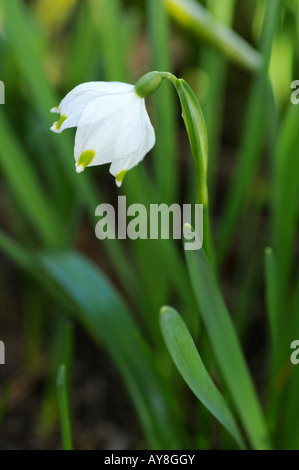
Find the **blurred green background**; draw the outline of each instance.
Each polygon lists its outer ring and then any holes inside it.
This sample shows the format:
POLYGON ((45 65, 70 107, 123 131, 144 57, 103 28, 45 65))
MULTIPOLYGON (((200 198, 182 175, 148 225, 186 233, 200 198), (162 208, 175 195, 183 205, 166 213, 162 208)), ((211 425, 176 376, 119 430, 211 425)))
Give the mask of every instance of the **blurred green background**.
POLYGON ((40 449, 61 448, 60 424, 64 417, 57 399, 56 377, 60 364, 66 364, 65 390, 70 402, 74 446, 79 449, 120 449, 145 448, 210 449, 237 448, 236 443, 186 387, 169 355, 159 325, 159 309, 164 305, 172 305, 180 312, 198 348, 206 368, 234 414, 249 447, 264 447, 254 423, 246 418, 251 405, 242 400, 242 379, 231 360, 231 377, 226 374, 215 342, 224 340, 222 352, 228 363, 232 358, 217 323, 215 299, 218 294, 225 300, 261 403, 267 433, 274 448, 298 449, 297 398, 299 391, 299 372, 289 359, 291 342, 299 338, 298 219, 299 189, 299 107, 291 104, 291 82, 299 77, 299 59, 296 46, 299 38, 299 4, 297 0, 83 0, 0 0, 0 79, 5 83, 5 104, 0 106, 0 205, 1 209, 0 338, 6 345, 6 364, 0 367, 0 449, 40 449), (186 80, 196 94, 205 115, 209 145, 208 181, 211 231, 214 250, 214 268, 222 294, 198 288, 196 275, 187 267, 181 242, 169 240, 97 240, 95 236, 95 208, 102 202, 116 204, 118 195, 126 195, 128 203, 190 203, 195 201, 194 167, 178 99, 170 84, 166 83, 146 102, 158 143, 142 163, 128 173, 119 191, 106 166, 89 168, 81 175, 75 174, 73 154, 74 130, 68 130, 58 137, 49 131, 53 118, 49 111, 75 86, 86 81, 101 80, 133 83, 148 70, 167 70, 186 80), (203 303, 212 315, 205 318, 203 303))

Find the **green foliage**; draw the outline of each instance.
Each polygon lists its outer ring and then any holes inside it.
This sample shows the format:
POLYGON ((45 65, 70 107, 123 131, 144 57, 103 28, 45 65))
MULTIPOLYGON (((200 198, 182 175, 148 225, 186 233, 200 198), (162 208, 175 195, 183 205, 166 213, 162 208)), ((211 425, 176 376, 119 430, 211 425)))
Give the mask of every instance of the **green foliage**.
POLYGON ((214 384, 207 371, 197 351, 191 336, 185 324, 177 312, 173 309, 169 307, 163 307, 161 310, 160 322, 163 335, 169 351, 180 373, 190 388, 197 397, 222 424, 229 431, 241 448, 244 448, 244 443, 236 423, 232 415, 223 398, 214 384))
MULTIPOLYGON (((63 448, 72 448, 75 430, 70 426, 77 411, 72 407, 73 386, 71 376, 75 338, 68 319, 73 318, 112 360, 125 385, 141 425, 140 446, 153 449, 179 449, 219 447, 298 449, 297 402, 299 383, 299 369, 290 363, 290 343, 299 337, 299 273, 298 269, 299 159, 299 107, 288 102, 292 89, 279 90, 279 86, 288 87, 287 76, 299 71, 299 60, 296 50, 299 24, 294 2, 277 0, 242 2, 234 0, 148 0, 144 2, 113 0, 60 2, 60 15, 52 17, 57 1, 0 0, 0 78, 5 84, 6 99, 0 110, 1 231, 0 250, 26 278, 17 275, 22 321, 27 323, 20 341, 24 346, 25 376, 40 357, 41 350, 47 349, 45 393, 41 399, 40 414, 32 418, 46 434, 53 433, 60 413, 63 448), (53 118, 49 111, 71 88, 84 81, 98 80, 135 82, 149 70, 162 70, 167 79, 146 102, 156 133, 157 144, 146 160, 126 175, 120 194, 104 168, 93 167, 78 175, 74 171, 72 130, 58 137, 48 131, 53 118), (204 205, 204 249, 183 255, 182 245, 172 240, 95 240, 95 209, 99 203, 115 201, 116 195, 125 193, 129 204, 200 203, 204 205), (284 53, 287 78, 280 69, 279 55, 284 53), (189 404, 189 387, 199 400, 189 404), (53 331, 53 341, 48 341, 49 331, 53 331), (217 419, 225 428, 214 426, 217 419), (177 310, 161 305, 174 305, 177 310)), ((10 417, 10 400, 14 383, 11 379, 1 387, 0 424, 10 417)), ((0 285, 3 302, 0 326, 0 339, 10 301, 4 264, 0 285)))

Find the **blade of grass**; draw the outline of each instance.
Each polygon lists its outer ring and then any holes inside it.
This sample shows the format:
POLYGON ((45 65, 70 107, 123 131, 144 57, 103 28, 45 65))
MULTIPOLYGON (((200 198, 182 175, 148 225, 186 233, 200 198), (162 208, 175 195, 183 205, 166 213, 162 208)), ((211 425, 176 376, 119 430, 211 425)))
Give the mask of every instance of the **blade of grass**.
MULTIPOLYGON (((157 184, 163 202, 169 203, 176 199, 177 194, 178 176, 177 148, 176 135, 175 110, 173 90, 167 86, 162 86, 152 97, 155 112, 154 116, 157 133, 157 140, 153 152, 155 169, 157 184)), ((151 70, 164 70, 171 71, 172 69, 170 50, 170 34, 167 14, 162 0, 147 0, 146 5, 148 29, 149 33, 151 57, 151 70)))
MULTIPOLYGON (((299 437, 297 413, 293 411, 297 409, 299 386, 299 366, 293 364, 289 366, 292 368, 292 375, 286 391, 285 399, 281 403, 281 408, 280 412, 283 417, 285 425, 284 426, 284 433, 277 432, 277 435, 279 444, 279 448, 287 449, 290 450, 299 449, 299 437)), ((298 319, 299 305, 299 276, 297 276, 297 287, 295 294, 291 318, 291 325, 289 329, 288 342, 289 346, 294 340, 299 338, 299 323, 298 319)), ((292 352, 291 348, 288 352, 292 352)))
MULTIPOLYGON (((267 248, 265 251, 265 267, 266 289, 266 298, 268 318, 270 328, 273 358, 274 364, 277 364, 277 359, 275 359, 279 351, 279 346, 280 329, 281 325, 280 320, 280 315, 278 297, 278 293, 277 289, 278 281, 277 262, 274 254, 272 248, 267 248)), ((277 368, 273 365, 274 370, 277 368)))
POLYGON ((100 3, 96 0, 89 0, 90 5, 93 18, 97 27, 97 31, 101 42, 101 50, 104 61, 104 73, 107 81, 127 81, 129 73, 127 67, 127 45, 123 19, 122 17, 125 13, 122 8, 122 3, 118 0, 102 0, 100 3))
POLYGON ((66 71, 67 75, 66 80, 66 89, 69 90, 80 83, 86 82, 96 78, 96 67, 97 63, 96 50, 94 46, 97 39, 95 28, 90 16, 90 12, 88 4, 85 2, 80 5, 80 9, 78 13, 76 24, 71 37, 70 51, 68 55, 68 66, 66 71))
POLYGON ((298 400, 299 382, 299 366, 291 363, 290 358, 291 354, 294 350, 290 347, 292 342, 299 339, 299 322, 298 318, 299 306, 299 277, 297 274, 296 287, 292 303, 290 307, 291 311, 287 321, 283 324, 289 326, 281 329, 281 333, 284 334, 284 342, 281 341, 282 347, 285 354, 285 359, 283 371, 284 373, 276 378, 275 389, 271 390, 272 394, 271 398, 273 403, 273 394, 274 396, 274 416, 276 427, 276 434, 277 448, 285 450, 299 450, 299 436, 297 414, 296 412, 298 400), (275 403, 275 394, 278 395, 275 403), (283 433, 279 430, 283 429, 283 433))
POLYGON ((213 259, 214 255, 212 251, 212 246, 210 233, 209 212, 209 205, 207 185, 208 153, 208 140, 206 126, 204 116, 202 110, 196 97, 189 85, 184 80, 180 79, 175 82, 175 86, 180 100, 182 110, 182 114, 189 140, 195 166, 196 190, 196 204, 203 204, 203 242, 205 251, 209 259, 213 259))
MULTIPOLYGON (((258 449, 269 449, 270 447, 268 435, 260 405, 245 360, 230 316, 228 312, 217 284, 217 281, 203 250, 197 251, 185 251, 189 273, 200 312, 208 334, 220 370, 232 397, 248 438, 253 448, 258 449)), ((185 228, 191 230, 190 225, 185 228)))
MULTIPOLYGON (((31 23, 28 20, 28 12, 24 4, 19 0, 12 2, 8 0, 3 0, 4 23, 8 40, 13 50, 14 56, 24 80, 28 85, 35 104, 41 115, 43 120, 49 124, 53 121, 48 110, 59 101, 50 87, 45 73, 41 65, 41 60, 37 53, 34 34, 30 27, 31 23)), ((53 156, 56 157, 57 164, 63 168, 66 177, 88 209, 93 224, 94 224, 95 210, 102 198, 98 195, 94 185, 87 174, 78 176, 74 171, 73 164, 73 150, 69 139, 65 136, 60 136, 60 139, 53 135, 50 140, 53 146, 53 156)), ((127 292, 136 296, 136 287, 138 284, 135 274, 120 243, 116 240, 111 243, 105 239, 103 242, 113 262, 116 271, 127 292)))
POLYGON ((292 341, 298 338, 299 331, 298 318, 299 294, 298 281, 294 279, 293 274, 298 273, 294 258, 294 251, 296 247, 296 236, 298 231, 299 209, 299 194, 297 177, 299 169, 298 158, 297 158, 299 142, 298 135, 298 106, 289 103, 285 116, 280 127, 274 163, 272 190, 273 202, 272 206, 273 222, 273 238, 277 267, 277 273, 275 290, 279 322, 284 327, 279 329, 278 359, 282 372, 288 370, 289 374, 285 380, 282 373, 277 374, 275 387, 270 388, 270 407, 271 416, 277 426, 283 421, 284 431, 283 437, 277 431, 277 439, 279 448, 298 449, 298 432, 295 420, 296 399, 298 395, 299 379, 297 368, 290 363, 287 352, 292 341), (291 304, 294 296, 294 305, 291 304), (291 377, 288 383, 290 373, 291 377))
MULTIPOLYGON (((205 100, 202 105, 203 111, 205 118, 209 143, 209 155, 208 182, 210 203, 214 201, 215 179, 219 148, 219 143, 222 124, 225 92, 225 86, 227 75, 227 58, 216 51, 205 48, 202 53, 201 64, 203 68, 206 72, 209 78, 209 89, 205 100)), ((209 11, 215 20, 220 21, 227 27, 231 27, 233 21, 235 4, 235 0, 222 0, 221 2, 213 0, 208 0, 209 11)))
MULTIPOLYGON (((59 410, 59 405, 57 402, 57 372, 61 364, 64 363, 66 367, 66 377, 65 379, 67 390, 68 401, 70 396, 70 378, 73 343, 72 331, 69 327, 69 312, 59 306, 61 305, 54 304, 51 317, 52 327, 51 344, 50 349, 51 349, 48 363, 47 374, 44 393, 42 395, 37 427, 40 434, 44 439, 50 439, 55 431, 57 420, 57 414, 59 410)), ((36 270, 41 279, 34 279, 42 282, 43 286, 47 286, 47 281, 44 275, 40 270, 36 270)))
POLYGON ((298 375, 295 371, 288 384, 291 365, 289 361, 289 345, 298 335, 298 302, 296 305, 296 290, 298 286, 291 275, 295 272, 294 251, 296 241, 299 207, 299 196, 297 180, 299 168, 297 155, 299 142, 297 125, 298 117, 298 107, 290 104, 279 129, 273 168, 272 195, 272 207, 273 229, 272 234, 275 252, 275 258, 269 268, 268 283, 272 287, 268 294, 272 297, 268 301, 268 311, 271 316, 273 325, 272 329, 276 330, 276 347, 274 351, 272 376, 269 385, 269 398, 268 413, 271 424, 274 429, 283 421, 285 430, 284 438, 277 433, 277 444, 285 448, 295 442, 297 434, 293 421, 295 397, 298 392, 298 375), (294 304, 295 308, 291 305, 293 296, 295 297, 294 304))
POLYGON ((297 178, 299 167, 297 155, 299 143, 298 132, 296 126, 299 114, 298 107, 290 104, 280 130, 277 146, 277 151, 275 160, 274 177, 272 188, 273 200, 272 210, 273 212, 273 240, 279 271, 279 280, 277 287, 279 294, 278 302, 281 311, 285 310, 285 306, 288 302, 288 293, 291 283, 291 276, 293 265, 293 255, 296 239, 299 209, 299 192, 297 178))
POLYGON ((37 178, 36 174, 27 156, 23 151, 11 129, 2 111, 0 111, 0 138, 1 142, 0 151, 0 164, 7 183, 15 199, 21 207, 27 218, 39 234, 44 243, 50 245, 58 245, 62 243, 62 239, 61 230, 62 222, 52 206, 46 198, 37 178))
POLYGON ((173 428, 172 418, 169 414, 166 397, 162 393, 156 374, 140 350, 140 345, 137 337, 138 331, 125 306, 116 292, 101 272, 85 259, 74 252, 67 253, 56 255, 42 255, 39 259, 39 265, 43 271, 61 292, 63 298, 69 300, 68 304, 77 315, 78 319, 89 332, 97 343, 103 343, 116 363, 133 399, 146 435, 152 447, 159 449, 168 448, 175 448, 178 444, 176 435, 180 428, 173 428))
POLYGON ((255 175, 263 144, 265 133, 266 119, 265 106, 261 106, 267 93, 268 84, 268 71, 270 60, 273 37, 276 29, 281 8, 281 0, 268 0, 265 15, 261 41, 261 51, 263 58, 263 65, 254 80, 249 98, 249 105, 239 152, 237 159, 237 166, 235 172, 233 181, 224 207, 219 229, 219 243, 217 249, 217 256, 220 263, 223 259, 229 246, 233 232, 241 212, 249 188, 255 175))
POLYGON ((219 421, 227 430, 241 448, 246 447, 235 420, 224 399, 214 384, 205 367, 198 352, 191 336, 185 324, 177 312, 178 311, 166 306, 160 310, 160 324, 165 341, 170 354, 180 373, 187 384, 196 396, 204 405, 219 421))
POLYGON ((59 369, 57 376, 57 390, 59 410, 60 411, 61 429, 63 446, 64 450, 73 450, 72 438, 71 425, 70 411, 68 391, 66 376, 67 376, 66 365, 62 364, 59 369))
POLYGON ((215 20, 210 13, 194 0, 164 0, 165 6, 171 16, 182 26, 188 31, 193 32, 195 36, 211 45, 221 52, 223 55, 237 64, 250 70, 255 71, 261 68, 262 58, 258 52, 236 33, 224 25, 215 20))
MULTIPOLYGON (((0 231, 0 248, 22 268, 29 272, 35 280, 48 290, 52 296, 64 304, 70 311, 74 312, 78 320, 87 330, 98 344, 104 344, 113 359, 125 382, 135 406, 150 446, 155 449, 176 449, 185 446, 185 432, 180 419, 180 413, 171 405, 172 413, 169 409, 167 396, 171 393, 169 384, 162 381, 158 373, 153 367, 155 360, 144 355, 141 343, 145 344, 145 339, 141 340, 143 336, 134 322, 131 318, 125 305, 104 275, 83 257, 74 252, 66 252, 54 255, 40 255, 37 260, 4 233, 0 231)), ((147 346, 148 354, 152 350, 147 346)), ((172 404, 178 402, 172 399, 172 404)))

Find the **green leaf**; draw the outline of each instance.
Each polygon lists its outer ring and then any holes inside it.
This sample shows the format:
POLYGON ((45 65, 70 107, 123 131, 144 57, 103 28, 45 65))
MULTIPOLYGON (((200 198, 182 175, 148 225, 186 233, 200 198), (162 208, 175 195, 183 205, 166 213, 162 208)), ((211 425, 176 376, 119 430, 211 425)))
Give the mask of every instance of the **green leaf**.
MULTIPOLYGON (((205 97, 202 103, 203 112, 205 117, 209 142, 209 155, 208 176, 209 200, 213 202, 218 180, 217 176, 218 160, 220 157, 220 148, 221 134, 223 126, 225 96, 225 88, 227 81, 228 61, 224 56, 215 51, 210 48, 204 48, 200 55, 199 67, 209 76, 209 86, 205 97)), ((208 0, 207 5, 213 18, 217 19, 230 28, 234 19, 234 13, 236 0, 223 0, 220 2, 217 0, 208 0)), ((202 80, 198 79, 198 92, 200 92, 202 80)))
POLYGON ((105 79, 109 81, 115 80, 120 81, 127 81, 128 77, 128 49, 127 38, 125 33, 126 19, 125 20, 126 11, 122 6, 122 2, 118 0, 103 0, 100 2, 97 0, 89 0, 89 4, 91 9, 92 17, 98 33, 101 47, 100 53, 105 65, 105 79))
POLYGON ((201 178, 203 183, 205 183, 205 181, 208 163, 208 140, 205 122, 202 110, 194 93, 188 84, 182 79, 178 79, 176 83, 176 87, 182 107, 182 113, 189 139, 193 156, 196 164, 196 170, 199 174, 199 178, 201 178))
POLYGON ((193 340, 184 322, 177 312, 172 308, 166 306, 161 309, 160 316, 160 324, 164 338, 171 356, 179 371, 185 381, 196 396, 227 430, 236 441, 241 448, 245 447, 243 439, 234 418, 225 401, 213 382, 206 369, 197 350, 193 340))
POLYGON ((266 136, 270 134, 270 129, 269 122, 274 122, 277 117, 275 114, 275 108, 272 102, 272 89, 269 80, 269 74, 268 70, 270 61, 274 34, 279 23, 279 18, 281 10, 281 0, 268 0, 266 3, 266 8, 262 31, 260 48, 263 59, 263 63, 258 73, 254 78, 247 105, 246 117, 236 160, 236 166, 233 179, 229 189, 227 199, 222 210, 222 215, 219 226, 219 231, 217 251, 218 262, 222 262, 229 248, 233 233, 241 214, 245 203, 252 186, 255 182, 256 173, 261 160, 262 152, 266 136), (264 106, 260 105, 264 102, 264 106))
POLYGON ((164 0, 165 5, 171 16, 186 29, 192 32, 198 37, 214 47, 218 50, 225 56, 234 62, 250 70, 256 71, 261 66, 262 58, 260 54, 241 37, 232 30, 214 19, 210 13, 198 3, 193 0, 164 0))
POLYGON ((65 364, 61 364, 58 371, 57 378, 57 391, 59 410, 60 412, 61 430, 63 446, 64 450, 73 450, 71 423, 69 398, 67 382, 67 373, 65 364))
POLYGON ((172 420, 168 408, 167 400, 163 393, 159 380, 149 361, 143 354, 138 338, 141 334, 132 319, 124 303, 102 272, 80 255, 74 252, 65 252, 60 254, 50 255, 41 255, 38 259, 38 265, 57 289, 61 292, 62 300, 66 301, 75 313, 79 321, 89 332, 96 342, 104 345, 117 366, 126 384, 140 417, 146 435, 152 447, 157 449, 170 448, 176 448, 178 442, 175 436, 177 428, 172 420))
MULTIPOLYGON (((59 101, 48 82, 48 78, 42 66, 42 57, 38 54, 36 46, 36 31, 33 27, 33 20, 27 7, 21 0, 9 1, 11 0, 3 0, 1 4, 3 8, 3 21, 6 39, 11 48, 13 56, 24 82, 27 86, 33 103, 37 108, 44 123, 52 124, 53 120, 49 111, 51 107, 57 105, 59 101)), ((87 208, 93 224, 94 222, 94 212, 96 207, 102 200, 92 181, 87 174, 78 176, 74 171, 73 160, 73 148, 67 136, 51 136, 49 131, 52 146, 55 141, 56 147, 53 156, 55 162, 63 168, 65 177, 74 188, 79 199, 87 208)), ((114 240, 112 245, 109 240, 102 240, 117 272, 127 291, 132 295, 137 290, 132 288, 137 279, 131 267, 126 253, 118 240, 114 240)), ((47 225, 43 224, 44 230, 47 231, 47 225)), ((39 211, 41 217, 44 211, 39 211)), ((39 204, 37 197, 35 204, 39 204)), ((22 188, 25 192, 25 184, 22 188)))
POLYGON ((16 201, 32 225, 39 234, 42 241, 46 244, 53 245, 61 243, 62 238, 60 228, 63 224, 51 203, 47 199, 38 180, 36 172, 29 159, 18 142, 4 114, 0 110, 0 138, 1 142, 0 151, 0 166, 5 177, 6 182, 10 189, 16 201))
MULTIPOLYGON (((175 98, 173 90, 166 86, 158 90, 152 97, 154 108, 154 116, 157 138, 153 153, 157 185, 161 197, 165 203, 169 203, 176 199, 178 184, 178 174, 177 155, 178 151, 176 121, 175 98)), ((152 70, 172 70, 170 47, 170 28, 168 16, 162 1, 147 0, 146 5, 147 19, 150 43, 151 63, 152 70)))
POLYGON ((198 204, 203 204, 203 227, 204 249, 209 259, 212 257, 211 248, 208 202, 207 177, 208 159, 208 139, 205 121, 201 107, 193 91, 185 81, 181 79, 177 79, 174 83, 180 100, 182 110, 182 114, 188 135, 195 166, 196 186, 197 195, 196 199, 198 204))
MULTIPOLYGON (((203 250, 185 251, 190 276, 199 309, 204 323, 220 370, 232 397, 237 410, 252 447, 256 449, 269 449, 270 446, 262 412, 260 406, 234 327, 230 316, 226 307, 213 272, 203 250)), ((190 226, 185 225, 185 229, 191 230, 190 226)))
POLYGON ((277 285, 281 315, 285 312, 285 306, 288 302, 289 294, 289 288, 292 283, 292 271, 297 265, 294 261, 294 250, 296 250, 297 236, 296 238, 299 216, 299 196, 298 173, 299 169, 298 148, 299 143, 298 132, 298 125, 299 111, 298 107, 290 103, 286 111, 286 114, 282 122, 277 141, 274 171, 274 177, 272 189, 273 205, 273 242, 279 273, 279 277, 277 285))
POLYGON ((266 288, 267 313, 270 327, 272 347, 275 355, 278 353, 278 345, 280 332, 279 303, 278 292, 277 287, 278 283, 277 266, 276 258, 271 248, 267 248, 265 251, 265 266, 266 288))

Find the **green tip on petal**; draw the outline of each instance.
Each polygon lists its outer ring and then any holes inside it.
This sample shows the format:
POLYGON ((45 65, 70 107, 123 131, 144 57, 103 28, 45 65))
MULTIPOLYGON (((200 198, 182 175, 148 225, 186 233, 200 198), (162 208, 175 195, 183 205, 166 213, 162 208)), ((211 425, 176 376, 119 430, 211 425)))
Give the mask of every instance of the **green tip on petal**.
POLYGON ((57 130, 59 131, 61 127, 61 126, 63 123, 67 118, 67 116, 63 115, 62 115, 58 121, 57 121, 55 125, 56 129, 57 130))
POLYGON ((116 183, 118 187, 120 187, 127 172, 127 170, 122 170, 121 172, 116 175, 116 183))
POLYGON ((83 171, 87 166, 91 164, 95 156, 95 151, 91 150, 86 150, 88 151, 84 151, 80 156, 77 163, 76 168, 77 173, 79 173, 83 171))

